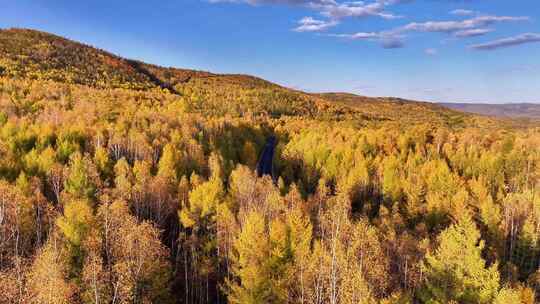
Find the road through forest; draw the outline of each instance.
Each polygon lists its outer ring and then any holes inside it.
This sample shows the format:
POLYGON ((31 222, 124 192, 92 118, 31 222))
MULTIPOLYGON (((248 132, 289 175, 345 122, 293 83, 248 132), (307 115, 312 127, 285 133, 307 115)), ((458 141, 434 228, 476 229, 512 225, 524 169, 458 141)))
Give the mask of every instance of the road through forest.
POLYGON ((270 175, 274 180, 273 165, 273 159, 277 140, 275 136, 270 136, 267 140, 266 144, 259 158, 257 166, 257 173, 259 177, 266 175, 270 175))

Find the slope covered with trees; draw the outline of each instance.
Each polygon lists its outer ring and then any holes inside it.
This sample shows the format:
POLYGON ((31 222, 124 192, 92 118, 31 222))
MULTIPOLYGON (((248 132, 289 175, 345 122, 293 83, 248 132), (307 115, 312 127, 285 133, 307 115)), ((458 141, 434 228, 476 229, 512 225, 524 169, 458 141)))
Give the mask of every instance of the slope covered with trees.
POLYGON ((223 75, 161 67, 131 61, 45 33, 26 30, 2 30, 0 38, 0 303, 445 303, 534 303, 540 290, 540 129, 452 111, 438 106, 394 100, 367 99, 363 105, 346 104, 351 96, 306 93, 290 90, 250 76, 223 75), (274 162, 277 182, 267 176, 259 178, 254 170, 267 138, 272 135, 278 139, 274 162), (50 50, 46 56, 38 53, 41 48, 50 50))

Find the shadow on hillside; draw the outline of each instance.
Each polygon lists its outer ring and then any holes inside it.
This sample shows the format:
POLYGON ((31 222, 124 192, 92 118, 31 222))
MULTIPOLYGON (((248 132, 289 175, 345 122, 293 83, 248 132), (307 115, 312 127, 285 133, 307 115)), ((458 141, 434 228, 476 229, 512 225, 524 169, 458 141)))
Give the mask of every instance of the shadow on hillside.
POLYGON ((149 71, 145 68, 144 68, 140 62, 133 60, 126 60, 127 64, 137 71, 137 72, 141 73, 145 75, 149 78, 151 82, 163 89, 167 89, 168 90, 172 93, 178 95, 180 95, 178 91, 170 84, 164 82, 149 71))

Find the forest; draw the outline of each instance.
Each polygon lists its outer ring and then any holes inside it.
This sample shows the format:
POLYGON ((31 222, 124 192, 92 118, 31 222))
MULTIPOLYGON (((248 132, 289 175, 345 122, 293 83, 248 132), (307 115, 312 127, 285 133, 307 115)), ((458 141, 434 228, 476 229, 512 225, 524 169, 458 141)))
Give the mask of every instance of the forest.
POLYGON ((251 76, 217 74, 156 66, 127 59, 50 34, 31 30, 0 30, 0 303, 78 304, 163 303, 229 303, 246 304, 269 303, 337 304, 536 303, 540 300, 540 123, 467 114, 432 104, 388 98, 366 98, 344 94, 310 94, 285 88, 251 76), (275 137, 274 176, 258 176, 255 168, 268 137, 275 137))

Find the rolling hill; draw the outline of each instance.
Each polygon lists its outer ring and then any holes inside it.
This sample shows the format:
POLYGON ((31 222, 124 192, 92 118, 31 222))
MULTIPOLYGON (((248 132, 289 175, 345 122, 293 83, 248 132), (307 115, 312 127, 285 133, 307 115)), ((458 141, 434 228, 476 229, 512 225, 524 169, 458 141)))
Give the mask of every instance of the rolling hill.
MULTIPOLYGON (((267 114, 277 117, 283 115, 295 115, 344 119, 355 117, 363 121, 396 121, 408 123, 424 121, 456 126, 476 122, 479 118, 429 103, 414 102, 395 98, 371 98, 342 93, 320 94, 310 94, 286 88, 253 76, 236 74, 227 75, 177 68, 168 68, 133 60, 126 59, 102 50, 48 33, 27 29, 0 29, 0 76, 7 78, 17 78, 87 86, 97 89, 124 89, 145 91, 159 89, 165 90, 176 95, 194 97, 190 99, 199 101, 191 104, 191 109, 208 114, 217 115, 228 114, 239 116, 249 113, 256 114, 267 114)), ((488 123, 490 119, 482 119, 488 123)))

